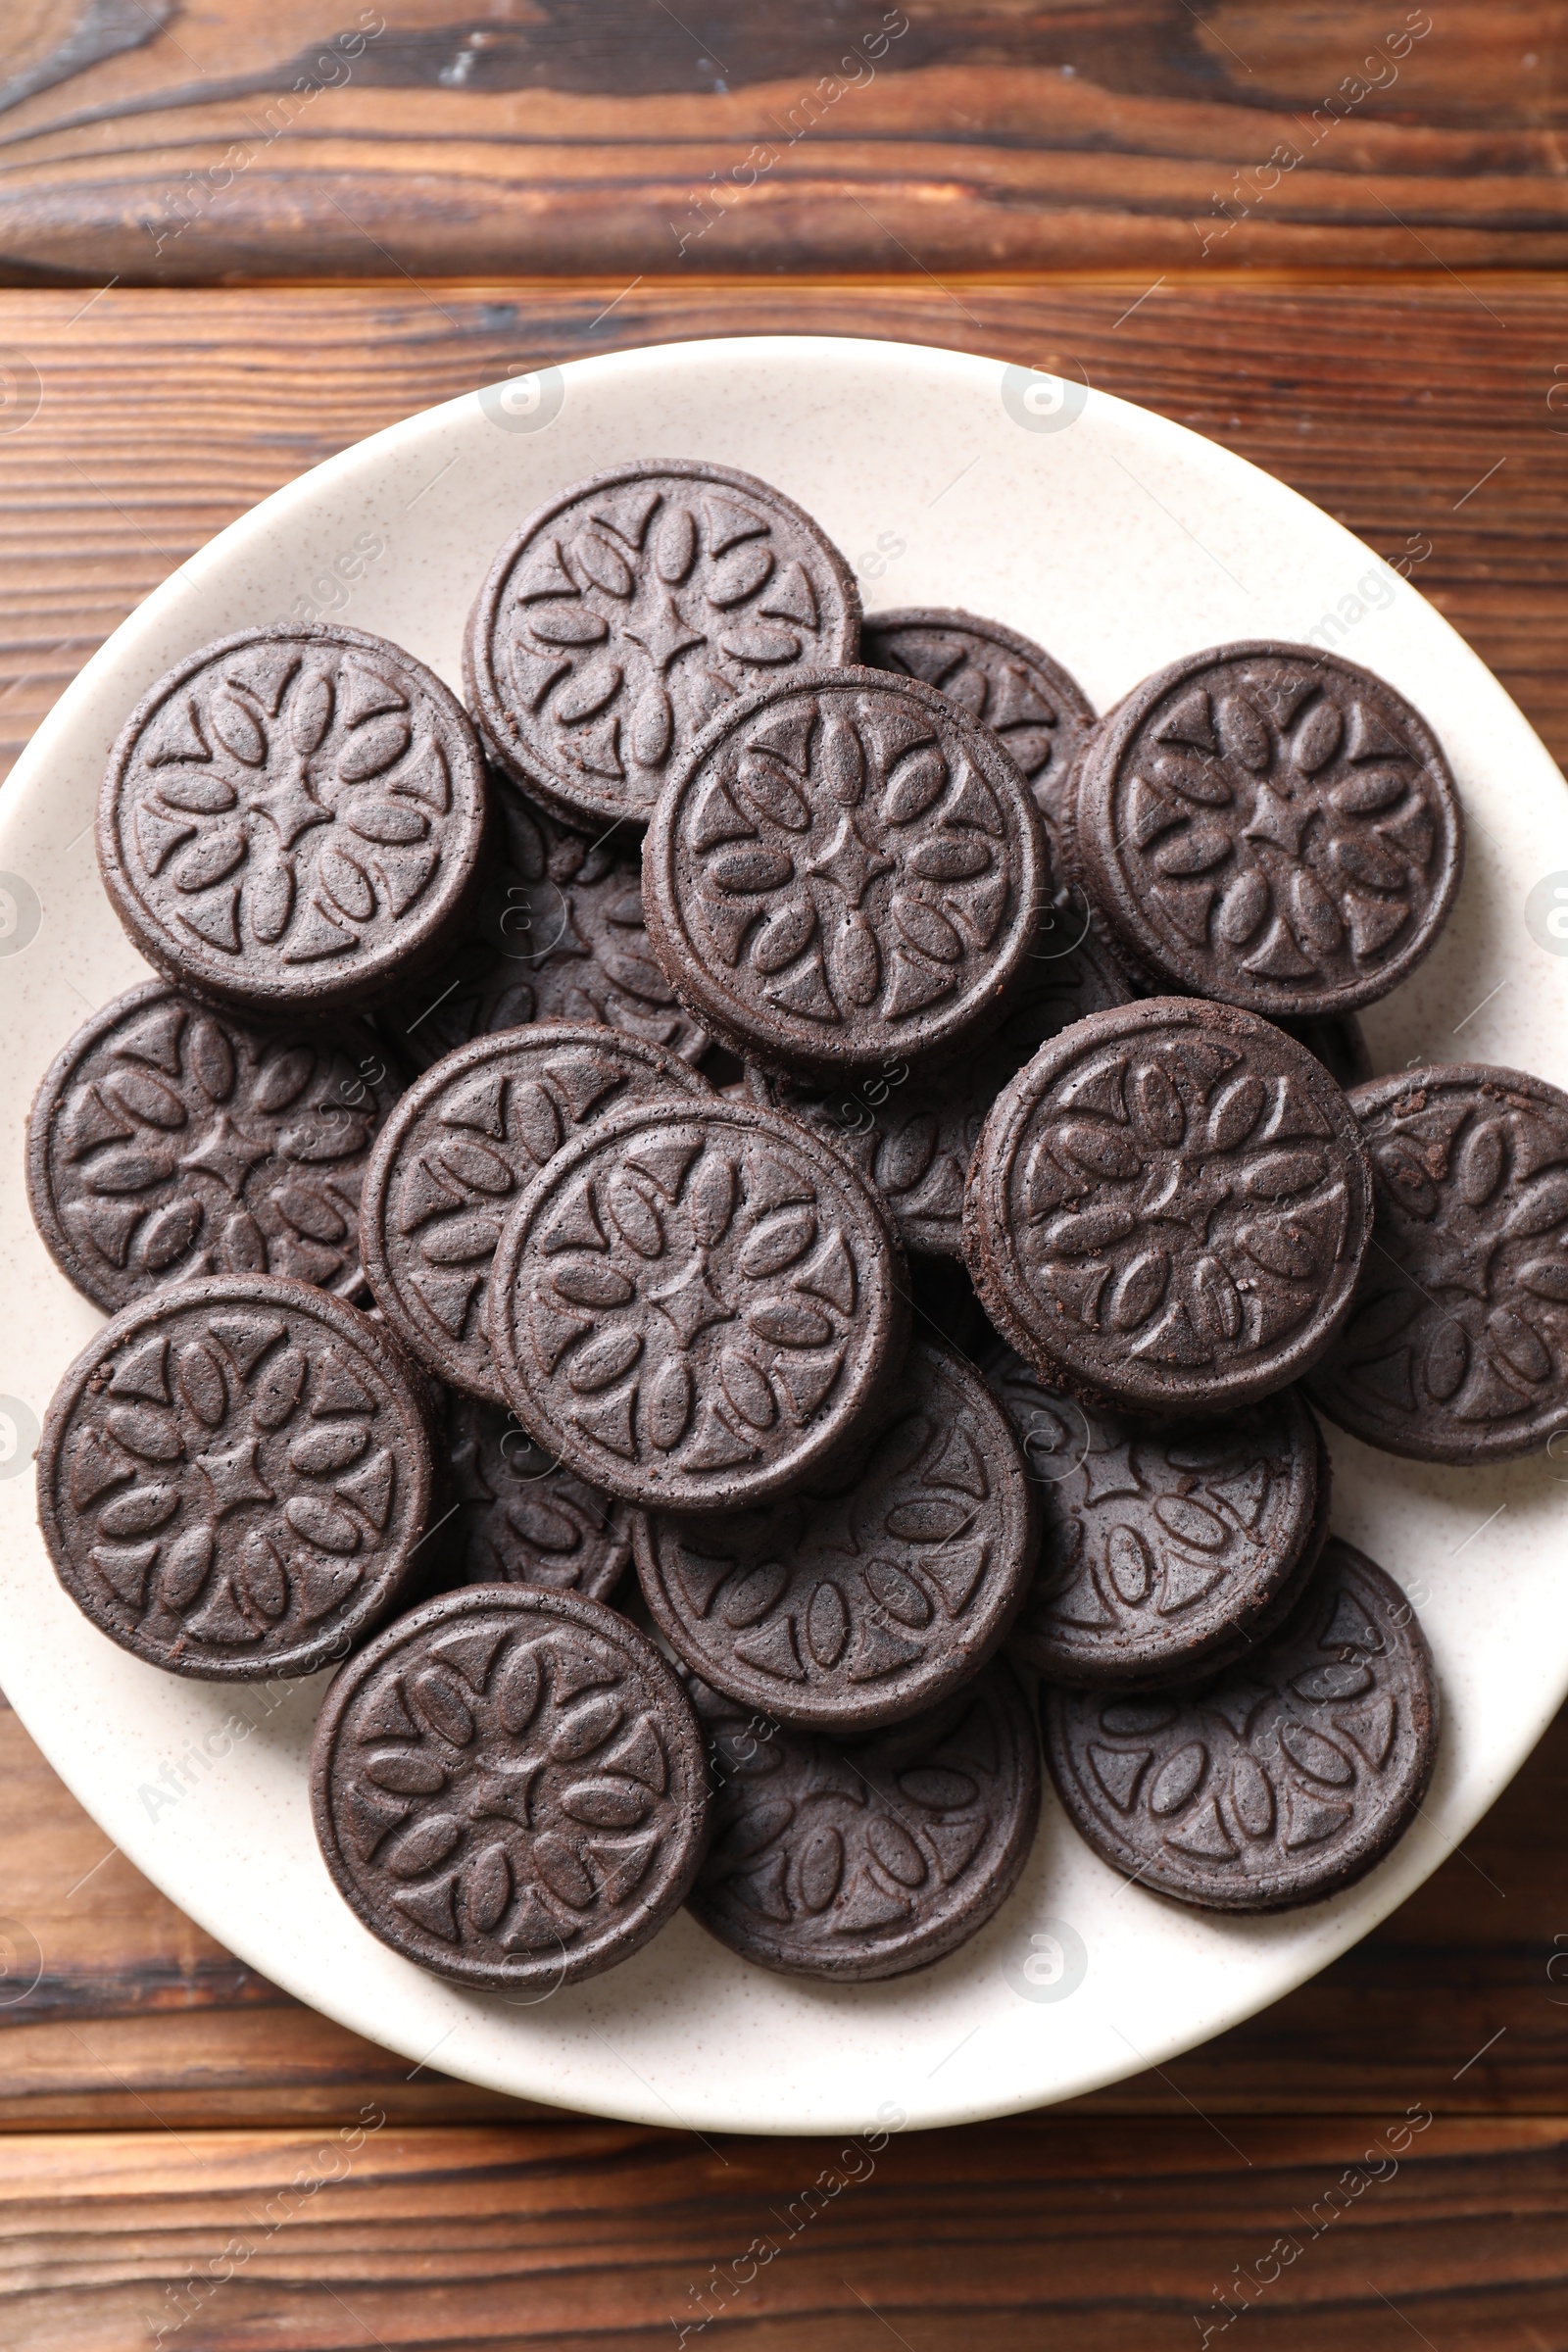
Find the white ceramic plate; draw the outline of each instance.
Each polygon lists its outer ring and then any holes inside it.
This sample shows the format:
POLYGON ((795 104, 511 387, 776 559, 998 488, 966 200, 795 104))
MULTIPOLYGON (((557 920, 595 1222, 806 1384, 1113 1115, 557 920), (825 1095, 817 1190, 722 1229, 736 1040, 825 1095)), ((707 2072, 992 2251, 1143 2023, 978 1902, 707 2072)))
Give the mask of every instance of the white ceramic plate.
POLYGON ((5 1685, 30 1733, 110 1838, 185 1911, 266 1977, 374 2040, 503 2092, 651 2123, 763 2132, 857 2131, 883 2117, 926 2126, 1030 2108, 1095 2087, 1194 2045, 1276 1999, 1366 1934, 1446 1857, 1519 1767, 1568 1688, 1568 1468, 1541 1459, 1466 1474, 1398 1462, 1334 1435, 1336 1530, 1388 1566, 1415 1598, 1438 1659, 1445 1723, 1437 1776, 1422 1817, 1384 1867, 1344 1896, 1305 1911, 1250 1920, 1188 1913, 1121 1881, 1081 1844, 1050 1797, 1024 1883, 987 1931, 930 1972, 867 1987, 813 1985, 748 1968, 682 1916, 628 1966, 529 2007, 449 1988, 374 1942, 335 1894, 316 1850, 307 1804, 306 1750, 321 1685, 228 1688, 177 1681, 136 1661, 90 1628, 59 1590, 37 1535, 25 1456, 55 1382, 101 1318, 56 1272, 28 1222, 20 1175, 24 1110, 48 1059, 90 1010, 143 974, 98 885, 90 824, 105 755, 123 715, 159 673, 206 639, 295 612, 333 613, 405 644, 459 685, 462 622, 496 543, 547 494, 602 466, 645 454, 708 458, 769 477, 814 514, 859 568, 868 606, 954 604, 1002 618, 1046 643, 1102 708, 1170 657, 1225 639, 1331 633, 1348 657, 1385 674, 1423 710, 1448 748, 1471 822, 1469 868, 1455 919, 1417 978, 1366 1019, 1379 1068, 1416 1057, 1500 1060, 1568 1086, 1568 959, 1536 945, 1523 916, 1530 887, 1568 862, 1568 796, 1548 756, 1501 688, 1437 612, 1334 521, 1224 450, 1133 406, 978 358, 885 343, 773 338, 677 345, 587 361, 411 417, 309 473, 222 532, 128 618, 62 699, 0 796, 0 1108, 12 1180, 0 1196, 0 1407, 19 1432, 0 1491, 5 1685))

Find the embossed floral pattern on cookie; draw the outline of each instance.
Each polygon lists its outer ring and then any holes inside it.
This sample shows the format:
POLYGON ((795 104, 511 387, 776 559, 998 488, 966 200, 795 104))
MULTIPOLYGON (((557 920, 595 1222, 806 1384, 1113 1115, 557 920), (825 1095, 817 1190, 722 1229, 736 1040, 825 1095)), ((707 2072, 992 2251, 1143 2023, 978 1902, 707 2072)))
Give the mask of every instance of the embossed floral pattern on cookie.
POLYGON ((1511 1456, 1540 1449, 1568 1425, 1568 1097, 1534 1076, 1486 1065, 1417 1067, 1359 1086, 1349 1097, 1371 1158, 1375 1191, 1373 1241, 1345 1329, 1310 1378, 1314 1402, 1357 1437, 1397 1453, 1451 1463, 1511 1456))
POLYGON ((882 1207, 854 1170, 808 1130, 775 1114, 716 1099, 707 1102, 654 1104, 611 1114, 554 1156, 513 1212, 495 1258, 490 1310, 494 1361, 510 1404, 540 1443, 595 1485, 643 1504, 701 1511, 729 1509, 784 1491, 856 1437, 904 1343, 908 1317, 901 1251, 882 1207))
POLYGON ((1348 1102, 1312 1055, 1272 1024, 1236 1010, 1180 999, 1155 999, 1091 1017, 1048 1043, 1000 1098, 985 1126, 965 1199, 965 1255, 983 1301, 1002 1333, 1047 1379, 1145 1407, 1215 1411, 1281 1388, 1323 1349, 1347 1312, 1370 1227, 1370 1173, 1348 1102))
POLYGON ((1049 1388, 1013 1350, 1000 1347, 984 1363, 985 1375, 1011 1417, 1038 1492, 1042 1528, 1039 1566, 1012 1637, 1013 1650, 1035 1673, 1075 1686, 1116 1682, 1146 1686, 1209 1672, 1250 1642, 1293 1595, 1328 1530, 1329 1462, 1313 1417, 1294 1389, 1224 1417, 1155 1430, 1049 1388))
POLYGON ((873 1070, 852 1073, 827 1088, 773 1077, 756 1064, 747 1070, 753 1098, 810 1121, 867 1176, 887 1204, 908 1250, 955 1258, 961 1256, 961 1222, 966 1176, 986 1117, 998 1094, 1048 1038, 1087 1015, 1131 1001, 1132 992, 1106 951, 1088 932, 1068 928, 1071 909, 1063 909, 1034 951, 1022 992, 1002 1025, 957 1062, 928 1072, 899 1056, 873 1070))
POLYGON ((359 1199, 371 1140, 399 1091, 376 1038, 362 1028, 271 1030, 189 1001, 168 984, 153 982, 119 997, 74 1038, 45 1077, 29 1120, 28 1180, 33 1216, 58 1262, 76 1286, 112 1311, 158 1285, 218 1273, 271 1272, 346 1294, 359 1285, 359 1199))
POLYGON ((771 1724, 698 1687, 693 1691, 708 1733, 716 1793, 712 1843, 689 1905, 701 1924, 747 1959, 786 1973, 859 1982, 891 1977, 930 1964, 976 1934, 1010 1893, 1027 1860, 1039 1818, 1040 1779, 1037 1742, 1022 1692, 1005 1665, 992 1665, 937 1708, 848 1745, 830 1734, 771 1724))
POLYGON ((100 863, 115 907, 142 951, 185 984, 233 1002, 280 1010, 385 995, 401 967, 434 955, 467 904, 477 877, 485 812, 482 760, 466 715, 437 677, 401 649, 354 630, 254 631, 222 640, 189 659, 156 686, 121 731, 102 789, 98 824, 100 863))
POLYGON ((1151 977, 1265 1013, 1307 1014, 1350 1009, 1387 994, 1430 949, 1456 896, 1464 858, 1460 808, 1443 749, 1420 716, 1394 689, 1368 672, 1308 647, 1241 644, 1190 657, 1148 679, 1103 722, 1078 763, 1072 841, 1079 880, 1151 977))
POLYGON ((501 1402, 503 1393, 492 1360, 488 1316, 490 1269, 504 1222, 516 1197, 567 1140, 611 1111, 636 1102, 709 1094, 706 1084, 686 1063, 606 1028, 535 1023, 525 1029, 482 1037, 438 1062, 409 1089, 383 1130, 367 1177, 364 1223, 365 1269, 380 1306, 404 1343, 464 1391, 501 1402))
POLYGON ((1037 645, 1016 632, 957 610, 913 609, 868 613, 862 627, 862 660, 874 666, 904 672, 931 686, 997 734, 1027 778, 1056 854, 1060 848, 1061 805, 1073 760, 1097 714, 1075 679, 1037 645))
POLYGON ((450 1484, 457 1504, 456 1539, 448 1548, 445 1582, 453 1586, 502 1582, 580 1592, 594 1600, 609 1600, 632 1562, 630 1507, 597 1490, 554 1460, 528 1437, 506 1406, 493 1404, 450 1390, 446 1428, 450 1484))
POLYGON ((1049 895, 1049 860, 1041 822, 1021 774, 992 737, 917 681, 857 670, 767 689, 717 724, 660 800, 644 852, 644 894, 651 941, 682 1001, 743 1055, 808 1075, 947 1047, 993 1027, 1023 980, 1038 916, 1049 895))
POLYGON ((770 676, 854 661, 858 646, 859 601, 848 566, 810 517, 770 486, 749 475, 689 461, 617 467, 564 493, 531 517, 501 551, 473 610, 465 653, 469 702, 500 763, 570 822, 644 821, 666 776, 715 710, 770 676))
POLYGON ((651 1613, 677 1654, 711 1687, 786 1721, 860 1731, 919 1711, 970 1675, 999 1645, 1019 1606, 1033 1566, 1035 1527, 1029 1481, 1007 1422, 972 1367, 949 1349, 916 1341, 885 1429, 818 1488, 792 1494, 760 1510, 686 1521, 662 1513, 638 1514, 635 1535, 638 1572, 651 1613))
POLYGON ((679 1003, 646 937, 639 863, 606 841, 592 842, 564 828, 492 769, 489 782, 498 864, 486 880, 467 938, 453 956, 381 1007, 376 1019, 407 1068, 422 1068, 475 1037, 538 1021, 603 1024, 696 1062, 707 1050, 710 1039, 679 1003))
POLYGON ((515 1590, 449 1594, 403 1617, 347 1669, 328 1692, 313 1749, 313 1798, 318 1836, 338 1888, 374 1935, 418 1964, 467 1984, 551 1990, 617 1964, 647 1941, 684 1900, 704 1849, 710 1803, 701 1737, 685 1694, 651 1643, 612 1611, 575 1595, 515 1590))
POLYGON ((1069 1815, 1097 1851, 1141 1885, 1210 1909, 1264 1910, 1322 1899, 1374 1867, 1409 1824, 1430 1777, 1437 1742, 1437 1694, 1427 1645, 1409 1603, 1392 1578, 1351 1546, 1332 1539, 1300 1603, 1270 1642, 1192 1694, 1114 1697, 1105 1692, 1046 1688, 1042 1707, 1051 1770, 1069 1815))
POLYGON ((341 1655, 401 1597, 425 1522, 432 1487, 429 1435, 420 1406, 374 1326, 353 1308, 296 1281, 261 1276, 212 1279, 163 1291, 121 1311, 74 1363, 52 1401, 38 1456, 39 1516, 59 1576, 79 1606, 122 1645, 160 1666, 212 1679, 308 1673, 341 1655))

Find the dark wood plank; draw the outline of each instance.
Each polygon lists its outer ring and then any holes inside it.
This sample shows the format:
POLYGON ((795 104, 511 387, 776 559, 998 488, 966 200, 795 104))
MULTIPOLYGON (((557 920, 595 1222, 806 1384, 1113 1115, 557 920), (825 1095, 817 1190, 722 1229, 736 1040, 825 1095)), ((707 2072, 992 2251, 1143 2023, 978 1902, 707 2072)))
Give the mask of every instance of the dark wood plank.
POLYGON ((12 0, 0 107, 0 253, 12 276, 186 282, 223 276, 444 274, 505 270, 949 270, 1224 266, 1416 269, 1559 265, 1568 253, 1568 191, 1561 165, 1563 12, 1549 0, 1329 1, 1308 10, 1249 0, 911 1, 910 6, 703 0, 678 11, 652 0, 548 0, 499 13, 457 0, 326 7, 321 0, 217 0, 197 11, 167 0, 12 0))
POLYGON ((7 1795, 0 1833, 0 2132, 56 2124, 141 2129, 189 2121, 307 2124, 318 2117, 341 2123, 373 2097, 393 2121, 453 2121, 531 2112, 525 2107, 419 2071, 289 1999, 208 1937, 126 1862, 58 1781, 10 1709, 0 1708, 0 1784, 7 1795))
MULTIPOLYGON (((0 2132, 92 2125, 96 2129, 348 2120, 372 2099, 397 2123, 456 2122, 540 2112, 418 2070, 300 2006, 221 1950, 120 1856, 58 1782, 11 1713, 0 1713, 0 1780, 9 1800, 0 1827, 6 1976, 0 1983, 0 2132)), ((1380 2115, 1420 2099, 1442 2114, 1554 2113, 1562 2106, 1568 2054, 1568 1980, 1561 1897, 1561 1823, 1568 1814, 1568 1711, 1474 1837, 1386 1926, 1299 1991, 1189 2056, 1075 2104, 1081 2113, 1246 2115, 1272 2112, 1380 2115)))
POLYGON ((151 2344, 308 2352, 366 2346, 460 2352, 741 2341, 763 2352, 857 2352, 894 2341, 913 2352, 1028 2352, 1065 2342, 1077 2352, 1190 2352, 1247 2318, 1247 2340, 1302 2352, 1405 2352, 1408 2345, 1560 2348, 1568 2294, 1568 2120, 1446 2123, 1417 2101, 1373 2119, 1301 2124, 1253 2120, 1222 2138, 1199 2121, 1080 2122, 1071 2131, 1001 2126, 886 2139, 712 2142, 605 2125, 426 2132, 375 2127, 375 2109, 346 2133, 77 2135, 0 2143, 0 2326, 25 2352, 117 2352, 151 2344))
POLYGON ((1294 484, 1404 567, 1494 667, 1560 759, 1568 747, 1568 296, 1555 280, 1489 278, 1484 300, 1449 279, 1372 286, 1221 283, 1191 277, 1092 284, 654 282, 408 288, 0 294, 0 347, 33 415, 0 438, 0 495, 8 522, 0 562, 0 757, 12 758, 63 685, 129 608, 189 552, 254 501, 327 455, 403 415, 516 369, 643 342, 720 333, 848 331, 956 346, 1025 363, 1057 364, 1207 433, 1294 484))

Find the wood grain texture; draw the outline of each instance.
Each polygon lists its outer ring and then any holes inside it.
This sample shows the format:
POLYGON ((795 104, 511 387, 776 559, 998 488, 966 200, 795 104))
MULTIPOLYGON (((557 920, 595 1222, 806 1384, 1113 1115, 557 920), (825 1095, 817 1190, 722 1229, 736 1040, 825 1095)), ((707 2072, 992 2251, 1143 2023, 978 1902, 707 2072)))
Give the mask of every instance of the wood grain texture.
POLYGON ((15 291, 0 297, 0 496, 8 523, 0 553, 0 757, 11 759, 63 686, 132 605, 199 544, 265 494, 348 443, 413 411, 517 370, 644 342, 721 333, 848 331, 942 344, 1066 369, 1216 438, 1322 505, 1403 568, 1491 663, 1561 760, 1568 752, 1568 301, 1554 280, 1490 278, 1476 295, 1448 278, 1372 286, 1218 282, 1189 275, 1100 284, 686 281, 505 282, 494 286, 77 293, 15 291))
MULTIPOLYGON (((1 1827, 0 2132, 78 2126, 131 2130, 198 2124, 348 2123, 369 2099, 400 2125, 543 2113, 417 2069, 302 2007, 226 1954, 120 1856, 52 1774, 13 1714, 0 1711, 0 1780, 9 1800, 1 1827)), ((1568 2047, 1568 1908, 1562 1896, 1561 1823, 1568 1814, 1568 1712, 1470 1841, 1383 1927, 1297 1993, 1187 2057, 1075 2103, 1078 2112, 1108 2114, 1396 2113, 1414 2100, 1443 2115, 1555 2113, 1563 2107, 1568 2047)))
POLYGON ((1256 2119, 1219 2134, 1201 2121, 1078 2121, 1069 2132, 1006 2125, 885 2140, 711 2141, 605 2124, 419 2132, 367 2122, 349 2133, 60 2135, 0 2144, 0 2330, 25 2352, 122 2352, 152 2344, 211 2352, 315 2352, 370 2345, 463 2352, 743 2342, 763 2352, 857 2352, 897 2341, 910 2352, 1034 2352, 1047 2343, 1092 2352, 1187 2352, 1247 2320, 1245 2340, 1303 2352, 1401 2352, 1418 2339, 1447 2352, 1552 2352, 1568 2340, 1568 2122, 1442 2121, 1416 2103, 1374 2119, 1302 2124, 1256 2119))
POLYGON ((749 1, 532 0, 501 10, 463 0, 278 0, 263 11, 242 0, 10 0, 0 74, 0 263, 14 278, 189 282, 216 277, 381 275, 536 270, 955 270, 1214 265, 1399 269, 1558 265, 1568 253, 1563 9, 1552 0, 1331 0, 1307 9, 1266 0, 805 0, 770 9, 749 1))

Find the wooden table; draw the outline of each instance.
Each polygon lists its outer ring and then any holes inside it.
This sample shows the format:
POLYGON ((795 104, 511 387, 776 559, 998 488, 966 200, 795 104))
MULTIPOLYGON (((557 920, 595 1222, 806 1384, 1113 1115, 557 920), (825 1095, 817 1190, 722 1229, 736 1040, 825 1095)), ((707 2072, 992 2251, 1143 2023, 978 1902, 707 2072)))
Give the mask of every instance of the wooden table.
MULTIPOLYGON (((680 10, 695 35, 576 0, 482 22, 428 0, 302 125, 147 259, 143 220, 272 98, 286 63, 348 22, 302 0, 176 18, 166 0, 79 10, 24 0, 0 99, 0 729, 11 757, 92 648, 170 567, 254 500, 368 430, 513 369, 654 339, 757 330, 880 333, 1075 368, 1233 447, 1331 510, 1414 579, 1499 673, 1560 759, 1568 747, 1568 306, 1557 278, 1568 200, 1551 89, 1565 12, 1504 0, 1434 8, 1398 87, 1352 107, 1276 205, 1216 211, 1210 191, 1408 14, 1403 7, 910 7, 909 70, 887 68, 679 257, 648 231, 788 103, 845 11, 680 10), (731 88, 675 86, 720 46, 731 88), (374 233, 335 237, 327 198, 374 233)), ((129 1868, 0 1713, 7 1808, 0 1822, 0 2341, 44 2350, 621 2345, 703 2335, 761 2347, 1175 2347, 1246 2333, 1290 2351, 1568 2347, 1567 1717, 1471 1839, 1384 1928, 1298 1993, 1168 2069, 1034 2119, 890 2140, 868 2172, 838 2143, 705 2138, 533 2112, 409 2066, 290 2002, 201 1935, 129 1868), (814 2180, 832 2191, 808 2228, 790 2225, 814 2180)))

